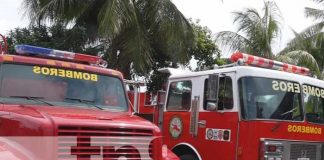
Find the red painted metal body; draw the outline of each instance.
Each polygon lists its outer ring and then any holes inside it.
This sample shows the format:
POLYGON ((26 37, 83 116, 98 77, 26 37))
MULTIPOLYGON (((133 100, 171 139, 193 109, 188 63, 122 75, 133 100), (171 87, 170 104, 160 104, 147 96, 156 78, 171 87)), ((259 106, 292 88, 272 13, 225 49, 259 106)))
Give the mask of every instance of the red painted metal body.
MULTIPOLYGON (((154 112, 154 110, 155 104, 152 104, 151 96, 152 97, 154 97, 154 94, 153 96, 148 92, 139 92, 138 95, 138 106, 140 106, 139 110, 138 112, 142 114, 153 114, 154 112)), ((133 91, 129 91, 128 94, 130 102, 134 106, 135 106, 134 103, 135 93, 133 91)))
MULTIPOLYGON (((141 136, 151 136, 154 140, 150 147, 150 152, 152 159, 171 159, 175 160, 179 159, 170 151, 164 158, 162 155, 162 140, 159 128, 147 121, 137 116, 133 115, 131 107, 125 112, 119 112, 71 107, 40 105, 0 103, 0 137, 51 137, 58 138, 61 136, 76 136, 78 139, 83 136, 87 137, 91 136, 122 135, 126 135, 136 137, 136 135, 141 136)), ((86 65, 63 61, 32 57, 9 55, 0 55, 0 63, 21 64, 28 65, 51 66, 61 68, 72 69, 116 77, 122 81, 123 77, 120 72, 114 70, 86 65)), ((42 144, 35 141, 22 145, 27 150, 43 151, 45 153, 34 153, 37 154, 42 154, 40 159, 56 159, 56 154, 63 154, 60 149, 55 146, 50 147, 50 144, 42 144), (46 152, 47 147, 52 149, 46 152), (58 149, 53 151, 53 148, 58 149)), ((9 159, 29 159, 22 150, 11 146, 0 139, 0 153, 1 159, 6 157, 9 159)), ((76 155, 78 155, 76 159, 81 160, 90 160, 91 151, 97 154, 101 152, 97 150, 82 150, 82 147, 90 147, 89 145, 81 146, 72 152, 76 155)), ((81 138, 80 141, 84 143, 90 143, 89 140, 85 141, 81 138)), ((26 139, 16 141, 19 143, 25 141, 26 139)), ((108 150, 104 150, 102 154, 108 153, 108 150)), ((121 142, 116 144, 121 146, 121 142)), ((123 154, 118 155, 123 157, 123 154)))
MULTIPOLYGON (((324 157, 324 153, 323 149, 324 143, 324 129, 323 124, 311 122, 307 119, 307 114, 303 113, 301 120, 295 120, 261 119, 263 118, 248 119, 243 117, 242 104, 243 100, 239 98, 240 94, 239 83, 242 78, 251 77, 288 81, 299 83, 301 87, 305 84, 311 85, 324 89, 324 82, 314 78, 284 72, 246 66, 232 67, 200 72, 184 72, 181 74, 175 74, 170 76, 168 84, 167 97, 164 106, 155 106, 155 116, 154 121, 162 130, 165 142, 171 150, 184 160, 188 160, 188 155, 193 155, 193 160, 284 160, 288 159, 299 160, 318 160, 324 157), (206 85, 206 80, 215 73, 221 77, 230 77, 232 82, 233 101, 232 108, 214 111, 203 108, 206 85), (181 92, 178 91, 171 95, 171 88, 179 86, 172 84, 176 82, 186 82, 191 81, 191 108, 187 110, 183 109, 174 110, 168 109, 174 96, 181 92), (284 147, 283 152, 279 155, 273 154, 277 159, 267 158, 264 155, 264 143, 273 142, 278 143, 284 147), (195 112, 194 106, 196 97, 201 101, 198 101, 198 108, 195 112), (224 138, 225 131, 229 135, 229 139, 224 138), (212 137, 209 137, 209 130, 213 130, 212 137), (219 134, 215 136, 215 131, 219 134)), ((296 70, 296 73, 306 74, 306 69, 299 67, 300 71, 296 70)), ((306 106, 304 106, 304 112, 308 112, 306 106)), ((321 90, 317 90, 319 95, 321 90)), ((144 106, 139 106, 140 110, 144 106)), ((302 93, 304 98, 306 94, 302 93)))

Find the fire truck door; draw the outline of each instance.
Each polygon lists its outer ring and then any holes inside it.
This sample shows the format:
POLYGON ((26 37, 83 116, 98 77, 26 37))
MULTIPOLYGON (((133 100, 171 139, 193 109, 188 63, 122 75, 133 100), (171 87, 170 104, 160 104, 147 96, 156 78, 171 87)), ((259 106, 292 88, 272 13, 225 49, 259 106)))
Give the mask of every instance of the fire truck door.
POLYGON ((190 115, 191 105, 193 97, 194 91, 193 87, 196 79, 187 78, 185 79, 174 80, 170 81, 167 93, 167 98, 164 111, 163 118, 163 135, 165 136, 165 140, 169 147, 171 148, 180 142, 187 141, 191 136, 189 132, 190 115))
MULTIPOLYGON (((209 76, 203 76, 191 77, 184 79, 179 79, 170 81, 167 95, 167 99, 165 107, 165 111, 163 117, 163 133, 165 142, 169 147, 174 149, 175 151, 185 145, 192 147, 203 160, 213 160, 217 157, 222 157, 219 159, 231 160, 235 159, 236 153, 237 132, 238 124, 238 111, 234 98, 237 97, 235 90, 236 84, 235 73, 219 73, 217 79, 218 96, 218 101, 216 110, 211 110, 207 107, 208 101, 208 84, 209 76)), ((181 155, 183 152, 175 154, 181 155)))
MULTIPOLYGON (((193 118, 197 118, 197 135, 192 134, 195 140, 198 149, 204 160, 212 159, 214 158, 206 155, 214 155, 214 157, 223 157, 220 159, 226 159, 230 160, 235 159, 236 151, 237 136, 238 122, 238 111, 234 98, 238 96, 236 96, 235 73, 231 72, 232 73, 224 73, 218 74, 218 81, 214 81, 214 83, 218 83, 217 90, 218 88, 218 93, 216 93, 218 99, 215 106, 210 108, 208 106, 209 101, 208 96, 209 79, 210 78, 206 77, 202 86, 204 86, 203 94, 200 96, 199 103, 199 113, 198 117, 193 116, 193 118)), ((193 110, 195 107, 193 104, 193 110)), ((191 113, 193 115, 196 113, 191 113)))

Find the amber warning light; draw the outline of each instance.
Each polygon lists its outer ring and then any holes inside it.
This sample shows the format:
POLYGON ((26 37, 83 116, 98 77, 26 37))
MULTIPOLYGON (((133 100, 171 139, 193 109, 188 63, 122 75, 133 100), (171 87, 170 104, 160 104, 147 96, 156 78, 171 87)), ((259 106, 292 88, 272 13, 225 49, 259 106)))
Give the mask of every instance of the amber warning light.
POLYGON ((277 70, 294 73, 297 74, 305 75, 309 75, 310 74, 310 70, 307 68, 289 64, 281 62, 263 58, 239 52, 236 53, 235 53, 231 56, 231 60, 232 62, 236 62, 239 65, 249 65, 277 70))
POLYGON ((94 56, 77 53, 52 49, 47 48, 39 47, 28 45, 16 45, 15 48, 16 53, 22 55, 40 56, 42 57, 55 58, 65 60, 74 61, 79 62, 88 63, 92 65, 95 65, 103 67, 107 67, 108 63, 98 56, 94 56))

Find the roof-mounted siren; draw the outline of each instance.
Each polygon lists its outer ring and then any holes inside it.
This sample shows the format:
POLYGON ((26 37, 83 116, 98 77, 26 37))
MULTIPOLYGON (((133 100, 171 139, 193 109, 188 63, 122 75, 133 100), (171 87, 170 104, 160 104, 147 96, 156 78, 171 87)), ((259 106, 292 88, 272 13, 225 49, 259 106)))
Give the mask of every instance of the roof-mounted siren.
POLYGON ((93 65, 103 67, 107 67, 108 65, 107 61, 103 60, 101 57, 97 56, 88 55, 79 53, 75 53, 71 52, 58 50, 47 48, 39 47, 28 45, 16 45, 15 48, 16 53, 20 55, 35 56, 45 57, 59 59, 78 62, 84 63, 88 63, 91 65, 93 65))
POLYGON ((239 65, 250 65, 265 68, 282 71, 298 74, 304 75, 308 75, 310 74, 310 70, 307 68, 289 64, 281 62, 255 56, 239 52, 235 52, 231 57, 231 61, 236 63, 239 65))

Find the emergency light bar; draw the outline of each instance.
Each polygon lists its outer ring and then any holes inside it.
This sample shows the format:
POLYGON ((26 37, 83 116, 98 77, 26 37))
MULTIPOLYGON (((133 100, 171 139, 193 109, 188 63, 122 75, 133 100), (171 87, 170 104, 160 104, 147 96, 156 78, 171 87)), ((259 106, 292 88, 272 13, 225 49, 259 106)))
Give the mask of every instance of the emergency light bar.
POLYGON ((305 75, 309 75, 310 74, 310 70, 307 68, 289 64, 281 62, 263 58, 246 54, 244 53, 237 52, 232 55, 230 59, 231 59, 232 62, 237 62, 238 65, 251 65, 266 68, 277 70, 294 73, 297 74, 305 75))
POLYGON ((51 57, 65 60, 81 62, 85 62, 91 64, 91 65, 95 65, 103 67, 107 67, 108 63, 105 61, 100 58, 102 57, 96 56, 86 55, 84 54, 76 53, 65 51, 58 50, 46 48, 33 46, 29 45, 16 45, 15 48, 16 53, 22 55, 30 55, 46 57, 51 57))

